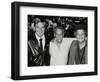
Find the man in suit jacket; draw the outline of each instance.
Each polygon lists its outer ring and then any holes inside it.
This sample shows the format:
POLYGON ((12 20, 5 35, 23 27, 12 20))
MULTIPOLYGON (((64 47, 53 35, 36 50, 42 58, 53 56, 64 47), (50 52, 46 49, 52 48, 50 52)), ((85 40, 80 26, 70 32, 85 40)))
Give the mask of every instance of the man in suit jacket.
POLYGON ((74 40, 71 45, 69 53, 68 63, 69 65, 76 64, 87 64, 88 62, 87 58, 88 60, 87 52, 87 44, 86 31, 84 26, 80 25, 78 25, 76 31, 75 30, 75 35, 77 40, 74 40))
POLYGON ((47 40, 47 38, 44 34, 45 30, 45 27, 43 22, 39 22, 35 24, 35 32, 32 34, 31 32, 31 39, 29 36, 28 41, 28 66, 42 66, 49 65, 49 60, 50 62, 49 57, 49 51, 48 53, 49 44, 47 40))

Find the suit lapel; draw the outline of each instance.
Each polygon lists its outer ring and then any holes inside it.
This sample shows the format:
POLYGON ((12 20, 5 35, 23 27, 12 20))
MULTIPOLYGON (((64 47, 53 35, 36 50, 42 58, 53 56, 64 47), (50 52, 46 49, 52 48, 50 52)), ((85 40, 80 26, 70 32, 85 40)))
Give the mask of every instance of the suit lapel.
POLYGON ((80 64, 80 56, 79 53, 80 55, 79 50, 79 45, 77 40, 76 44, 77 48, 76 46, 76 64, 80 64))
POLYGON ((38 40, 36 38, 35 34, 33 34, 33 38, 32 39, 35 43, 35 47, 38 51, 40 47, 39 46, 38 40))
POLYGON ((78 54, 77 58, 78 57, 77 59, 79 60, 78 63, 81 64, 84 60, 85 62, 84 58, 86 51, 86 44, 85 46, 82 50, 81 54, 83 55, 80 55, 80 50, 78 42, 77 43, 77 50, 78 48, 77 52, 78 50, 77 56, 78 54))

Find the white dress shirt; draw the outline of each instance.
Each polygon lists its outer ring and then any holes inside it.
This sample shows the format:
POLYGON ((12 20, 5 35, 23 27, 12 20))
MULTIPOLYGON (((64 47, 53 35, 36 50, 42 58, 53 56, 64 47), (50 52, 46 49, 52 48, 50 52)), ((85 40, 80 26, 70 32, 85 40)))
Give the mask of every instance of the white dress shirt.
POLYGON ((61 43, 59 48, 55 43, 51 41, 50 44, 50 50, 49 48, 50 56, 51 56, 50 59, 50 65, 66 65, 68 60, 68 55, 71 43, 72 43, 73 39, 67 38, 63 38, 62 43, 61 43))
POLYGON ((40 39, 42 39, 43 49, 44 51, 45 43, 45 36, 44 35, 41 37, 37 36, 37 34, 35 34, 37 41, 38 39, 39 46, 40 44, 40 39))

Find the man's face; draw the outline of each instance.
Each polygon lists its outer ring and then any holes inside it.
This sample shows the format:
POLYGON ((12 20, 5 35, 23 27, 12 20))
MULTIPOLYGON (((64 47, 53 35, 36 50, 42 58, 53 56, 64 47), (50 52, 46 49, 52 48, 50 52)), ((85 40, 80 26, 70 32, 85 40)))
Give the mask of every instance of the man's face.
POLYGON ((61 43, 64 35, 62 30, 61 29, 57 29, 55 35, 56 41, 59 43, 61 43))
POLYGON ((44 24, 43 23, 39 23, 37 24, 36 25, 36 29, 35 27, 36 34, 40 37, 42 37, 43 36, 45 31, 44 24))
POLYGON ((80 29, 76 31, 76 37, 79 42, 81 42, 85 41, 85 37, 86 37, 85 33, 83 29, 80 29))

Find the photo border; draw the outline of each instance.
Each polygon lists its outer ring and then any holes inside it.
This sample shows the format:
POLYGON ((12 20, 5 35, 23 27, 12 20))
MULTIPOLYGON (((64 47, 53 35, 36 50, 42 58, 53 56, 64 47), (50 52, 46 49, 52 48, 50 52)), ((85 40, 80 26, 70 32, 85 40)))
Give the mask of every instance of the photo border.
POLYGON ((97 18, 97 7, 91 6, 85 6, 69 5, 53 4, 38 3, 24 2, 12 2, 11 9, 12 10, 11 13, 11 27, 12 25, 11 32, 11 78, 15 80, 19 80, 32 79, 50 78, 66 77, 81 76, 96 75, 97 75, 97 69, 98 71, 97 66, 98 68, 97 61, 98 61, 97 58, 97 50, 98 52, 97 46, 98 42, 97 44, 97 29, 98 31, 97 26, 98 23, 97 18), (95 36, 94 43, 94 55, 95 53, 94 60, 94 72, 87 72, 75 73, 71 73, 55 74, 39 75, 22 76, 20 76, 20 53, 19 55, 20 51, 20 8, 21 6, 34 7, 52 8, 56 8, 60 9, 58 8, 65 9, 72 9, 87 10, 93 10, 94 12, 95 17, 94 24, 95 25, 94 28, 95 29, 94 32, 94 38, 95 36))

